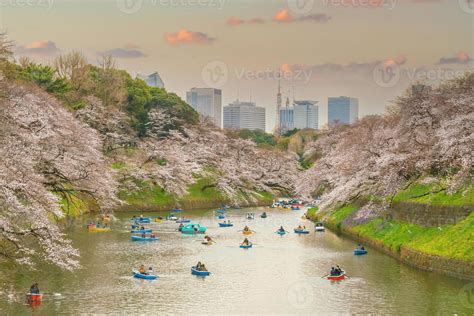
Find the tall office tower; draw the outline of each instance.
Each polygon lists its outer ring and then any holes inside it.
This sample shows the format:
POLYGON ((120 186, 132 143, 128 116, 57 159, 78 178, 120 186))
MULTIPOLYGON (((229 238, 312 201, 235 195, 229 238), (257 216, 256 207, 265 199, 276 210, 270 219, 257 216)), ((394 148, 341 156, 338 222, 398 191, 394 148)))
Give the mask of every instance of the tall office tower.
POLYGON ((309 128, 312 129, 319 129, 319 107, 316 101, 303 100, 305 101, 294 101, 294 128, 303 129, 309 128))
POLYGON ((252 102, 242 102, 238 100, 224 107, 223 124, 224 128, 235 129, 248 129, 255 130, 259 129, 265 131, 265 108, 256 106, 256 104, 252 102))
POLYGON ((192 107, 199 113, 204 116, 210 117, 213 121, 216 126, 222 128, 222 92, 220 89, 206 88, 193 88, 186 93, 187 103, 192 107))
POLYGON ((340 97, 328 97, 328 124, 332 124, 336 122, 343 124, 349 124, 353 123, 358 119, 359 113, 359 103, 357 98, 354 98, 342 96, 340 97))

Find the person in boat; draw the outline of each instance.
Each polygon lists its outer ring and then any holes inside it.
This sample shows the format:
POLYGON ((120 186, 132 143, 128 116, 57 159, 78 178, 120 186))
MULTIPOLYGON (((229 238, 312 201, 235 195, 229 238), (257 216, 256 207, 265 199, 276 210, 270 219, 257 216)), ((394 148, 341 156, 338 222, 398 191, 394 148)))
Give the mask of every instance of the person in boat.
POLYGON ((334 274, 338 276, 342 274, 342 270, 339 266, 338 264, 335 269, 335 273, 337 274, 334 274))
POLYGON ((247 226, 245 226, 243 230, 245 232, 251 231, 249 230, 251 229, 247 226))
POLYGON ((336 271, 335 267, 332 267, 331 270, 330 274, 331 276, 335 276, 336 275, 336 271))
POLYGON ((146 227, 142 226, 141 225, 140 230, 145 230, 145 228, 146 227))
POLYGON ((154 275, 153 270, 154 269, 150 266, 148 269, 147 274, 150 275, 154 275))
POLYGON ((40 294, 39 287, 38 288, 38 283, 34 283, 30 288, 30 294, 40 294))
POLYGON ((248 238, 245 238, 242 244, 242 245, 247 246, 250 244, 250 240, 249 242, 248 238))
POLYGON ((183 222, 182 224, 181 222, 178 228, 178 231, 182 231, 182 229, 184 226, 183 222))
POLYGON ((278 231, 283 232, 285 232, 285 228, 284 230, 283 226, 281 226, 278 231))
POLYGON ((153 232, 150 236, 150 238, 154 238, 152 239, 156 238, 156 236, 153 232))
POLYGON ((365 250, 364 246, 362 246, 359 242, 357 249, 361 250, 365 250))
POLYGON ((205 264, 201 264, 200 269, 197 270, 202 271, 207 271, 207 267, 206 269, 205 264))
POLYGON ((146 233, 142 233, 141 237, 144 238, 146 238, 146 233))
POLYGON ((212 242, 213 241, 211 237, 207 235, 204 237, 205 241, 210 242, 212 242))
POLYGON ((140 217, 140 219, 143 219, 143 214, 141 214, 140 217))
POLYGON ((145 269, 145 266, 143 265, 141 265, 139 269, 139 273, 142 274, 146 275, 147 273, 145 269))
POLYGON ((196 270, 201 271, 200 268, 201 270, 202 263, 199 261, 196 265, 196 267, 195 265, 196 270))

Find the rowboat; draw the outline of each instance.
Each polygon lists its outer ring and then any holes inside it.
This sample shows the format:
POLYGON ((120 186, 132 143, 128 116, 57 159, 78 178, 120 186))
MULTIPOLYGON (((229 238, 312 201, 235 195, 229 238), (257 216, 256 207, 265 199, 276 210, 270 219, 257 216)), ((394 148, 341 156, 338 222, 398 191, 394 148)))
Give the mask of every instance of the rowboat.
POLYGON ((281 235, 281 236, 286 234, 286 231, 277 230, 279 231, 275 232, 280 235, 281 235))
POLYGON ((156 237, 146 237, 136 236, 132 236, 131 239, 133 241, 154 241, 159 239, 156 237))
POLYGON ((181 228, 181 232, 184 234, 204 234, 206 230, 206 227, 201 226, 198 224, 190 224, 186 225, 181 228))
POLYGON ((334 276, 329 275, 325 277, 327 279, 333 281, 338 281, 343 280, 348 277, 345 275, 345 271, 342 271, 342 273, 340 275, 334 276))
POLYGON ((153 221, 157 223, 161 222, 164 220, 161 218, 154 218, 153 221))
POLYGON ((315 223, 315 231, 318 232, 324 232, 325 230, 324 226, 322 222, 319 222, 315 223))
POLYGON ((219 223, 219 227, 233 227, 233 224, 231 223, 219 223))
POLYGON ((139 230, 135 229, 130 231, 132 232, 130 233, 151 233, 152 231, 152 229, 142 229, 144 230, 137 229, 139 230))
POLYGON ((155 275, 143 274, 142 274, 137 271, 132 271, 134 277, 136 278, 150 280, 154 280, 158 278, 159 277, 155 275))
POLYGON ((354 251, 354 255, 364 255, 368 253, 368 251, 364 249, 355 249, 354 251))
POLYGON ((91 232, 106 232, 111 230, 111 228, 109 227, 102 227, 92 226, 88 226, 88 231, 91 232))
POLYGON ((225 219, 225 216, 223 215, 218 215, 217 218, 220 219, 225 219))
POLYGON ((212 245, 214 242, 211 240, 212 241, 204 240, 201 242, 203 245, 212 245))
POLYGON ((253 244, 251 243, 247 245, 242 244, 241 243, 240 248, 247 249, 252 248, 253 244))
POLYGON ((200 271, 196 269, 197 268, 193 266, 191 269, 191 273, 194 275, 201 276, 209 276, 210 274, 210 272, 208 271, 200 271))
POLYGON ((180 213, 184 211, 183 209, 177 209, 177 208, 170 211, 173 213, 180 213))
POLYGON ((253 232, 249 230, 250 231, 243 231, 241 232, 245 235, 251 235, 253 232))
POLYGON ((262 218, 267 218, 267 214, 265 213, 264 213, 259 216, 262 218))
POLYGON ((42 300, 42 294, 27 293, 26 295, 26 299, 27 297, 28 302, 41 302, 42 300))
POLYGON ((147 217, 138 217, 132 220, 136 221, 134 222, 145 223, 150 223, 151 221, 151 219, 147 217))
POLYGON ((308 230, 304 230, 294 229, 294 232, 297 234, 309 234, 309 231, 308 230))
POLYGON ((176 223, 189 223, 192 221, 189 219, 182 218, 177 220, 176 219, 176 223))

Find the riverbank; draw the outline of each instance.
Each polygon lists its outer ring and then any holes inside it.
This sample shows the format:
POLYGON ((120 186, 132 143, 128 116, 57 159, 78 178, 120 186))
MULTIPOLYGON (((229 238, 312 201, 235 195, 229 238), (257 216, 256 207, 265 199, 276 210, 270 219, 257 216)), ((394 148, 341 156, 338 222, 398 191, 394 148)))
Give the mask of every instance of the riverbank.
MULTIPOLYGON (((315 221, 320 220, 324 221, 326 227, 385 253, 408 265, 428 271, 456 277, 461 279, 474 280, 474 213, 472 213, 472 205, 465 203, 447 203, 445 199, 442 203, 429 203, 413 202, 409 197, 403 200, 404 208, 400 208, 400 200, 393 208, 380 212, 376 212, 376 204, 369 207, 356 203, 346 205, 325 213, 317 212, 317 208, 308 211, 308 217, 315 221), (417 214, 416 210, 424 209, 423 217, 417 216, 413 217, 405 216, 411 210, 415 210, 413 214, 417 214)), ((463 197, 465 202, 472 199, 472 189, 463 197)))

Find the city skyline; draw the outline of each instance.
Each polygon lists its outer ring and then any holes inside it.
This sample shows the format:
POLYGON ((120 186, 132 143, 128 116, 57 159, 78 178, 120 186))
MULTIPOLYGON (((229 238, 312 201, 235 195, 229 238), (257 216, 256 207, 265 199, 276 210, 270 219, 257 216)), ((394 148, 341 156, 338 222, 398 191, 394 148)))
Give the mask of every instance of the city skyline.
POLYGON ((340 5, 341 1, 305 1, 311 6, 296 7, 293 0, 200 2, 184 1, 102 1, 97 3, 55 0, 42 2, 37 5, 11 6, 7 5, 0 8, 0 26, 15 43, 15 57, 28 56, 39 61, 50 63, 60 54, 75 50, 83 51, 91 63, 96 63, 99 56, 109 54, 116 58, 118 67, 126 70, 133 75, 158 71, 166 85, 167 90, 176 93, 185 101, 188 87, 207 86, 224 90, 222 104, 228 104, 240 96, 240 100, 251 100, 267 109, 266 127, 274 126, 276 118, 276 92, 280 72, 283 99, 320 100, 319 126, 326 125, 327 109, 326 99, 331 96, 350 95, 360 99, 360 116, 383 113, 388 104, 418 80, 436 83, 459 75, 472 67, 473 48, 472 43, 473 27, 472 11, 460 1, 426 0, 383 1, 378 5, 340 5), (55 25, 68 21, 59 32, 55 25), (103 27, 103 20, 107 19, 107 27, 103 27), (433 19, 444 23, 430 23, 433 19), (425 29, 418 25, 431 25, 425 29))

